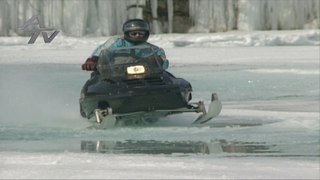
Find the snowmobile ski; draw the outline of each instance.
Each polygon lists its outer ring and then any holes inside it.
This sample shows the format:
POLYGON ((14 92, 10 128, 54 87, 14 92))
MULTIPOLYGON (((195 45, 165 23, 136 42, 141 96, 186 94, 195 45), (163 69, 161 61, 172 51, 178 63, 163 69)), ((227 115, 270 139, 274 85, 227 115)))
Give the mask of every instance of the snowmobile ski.
POLYGON ((212 96, 211 101, 208 108, 208 111, 205 110, 205 107, 203 103, 202 106, 202 112, 203 114, 198 117, 193 123, 194 124, 202 124, 207 122, 220 114, 222 107, 222 105, 216 93, 213 93, 212 96))

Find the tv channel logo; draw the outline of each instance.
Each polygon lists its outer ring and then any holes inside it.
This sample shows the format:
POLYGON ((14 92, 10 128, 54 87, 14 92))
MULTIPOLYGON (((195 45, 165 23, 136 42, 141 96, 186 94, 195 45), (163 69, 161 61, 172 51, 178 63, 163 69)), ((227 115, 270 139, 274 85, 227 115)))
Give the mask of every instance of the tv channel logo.
POLYGON ((54 30, 53 28, 49 28, 45 27, 44 22, 41 16, 37 15, 31 17, 22 27, 23 32, 28 33, 32 32, 32 35, 29 41, 28 40, 28 44, 33 44, 41 33, 43 37, 45 43, 50 43, 57 35, 60 31, 54 30), (50 35, 52 36, 48 36, 47 32, 49 31, 55 31, 50 35))

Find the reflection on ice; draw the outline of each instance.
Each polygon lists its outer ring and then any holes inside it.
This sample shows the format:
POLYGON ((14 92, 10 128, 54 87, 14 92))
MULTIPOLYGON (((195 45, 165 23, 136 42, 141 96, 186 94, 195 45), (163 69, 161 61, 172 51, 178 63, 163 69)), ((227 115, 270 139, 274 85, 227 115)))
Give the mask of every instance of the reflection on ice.
POLYGON ((172 154, 176 153, 191 154, 208 154, 231 153, 252 153, 256 154, 263 153, 276 153, 280 151, 275 149, 276 145, 269 145, 263 142, 243 142, 220 140, 215 140, 210 142, 192 141, 176 141, 172 142, 166 141, 144 140, 137 141, 131 140, 127 140, 125 141, 81 141, 81 152, 104 153, 115 153, 119 154, 123 153, 134 154, 172 154))

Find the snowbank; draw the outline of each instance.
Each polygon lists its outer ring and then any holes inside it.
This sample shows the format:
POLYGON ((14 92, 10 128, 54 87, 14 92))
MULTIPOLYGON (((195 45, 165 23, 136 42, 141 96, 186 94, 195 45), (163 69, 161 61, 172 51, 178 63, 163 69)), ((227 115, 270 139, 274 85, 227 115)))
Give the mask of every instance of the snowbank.
MULTIPOLYGON (((305 53, 309 52, 307 47, 313 47, 313 53, 316 46, 320 45, 320 30, 299 30, 297 31, 254 31, 250 33, 237 31, 232 32, 204 34, 166 34, 152 35, 148 41, 166 50, 168 58, 173 62, 194 63, 194 61, 186 61, 190 56, 193 51, 185 51, 184 48, 196 48, 200 51, 206 54, 207 60, 197 60, 196 63, 208 63, 213 62, 217 63, 236 63, 240 59, 234 60, 237 56, 236 52, 231 52, 225 49, 227 47, 257 47, 300 46, 305 46, 305 53), (224 53, 224 60, 222 62, 221 58, 213 58, 222 53, 224 53), (210 52, 206 48, 211 48, 210 52)), ((31 37, 0 37, 0 63, 82 63, 91 53, 95 47, 104 42, 111 37, 87 37, 77 38, 64 36, 59 34, 51 43, 45 43, 40 35, 34 44, 26 44, 31 37), (43 56, 47 56, 52 58, 43 58, 43 56)), ((285 52, 290 54, 296 52, 285 52)), ((276 60, 279 58, 275 54, 276 60)), ((254 51, 259 50, 254 48, 254 51)))
MULTIPOLYGON (((249 32, 237 31, 233 31, 222 33, 206 33, 184 34, 158 34, 150 36, 149 41, 150 42, 164 48, 179 47, 211 47, 242 46, 302 46, 306 45, 309 46, 320 45, 320 30, 295 30, 293 31, 255 31, 249 32)), ((30 38, 31 37, 0 37, 0 47, 5 48, 12 49, 12 47, 17 47, 21 49, 35 48, 46 49, 68 49, 88 47, 93 49, 97 45, 106 41, 110 37, 89 37, 89 36, 78 38, 70 37, 59 34, 50 44, 45 44, 42 37, 40 35, 34 44, 27 44, 30 38)))

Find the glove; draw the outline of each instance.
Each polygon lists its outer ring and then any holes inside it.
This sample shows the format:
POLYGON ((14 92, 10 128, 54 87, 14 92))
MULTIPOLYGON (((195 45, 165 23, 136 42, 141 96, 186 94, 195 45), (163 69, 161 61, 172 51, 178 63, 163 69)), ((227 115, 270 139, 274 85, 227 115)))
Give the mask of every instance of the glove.
POLYGON ((91 61, 87 61, 83 64, 82 65, 82 70, 91 71, 97 70, 96 69, 97 62, 91 61))
POLYGON ((90 71, 94 71, 98 69, 96 67, 97 65, 97 61, 93 61, 95 60, 92 58, 88 58, 84 64, 82 64, 82 70, 90 71))

